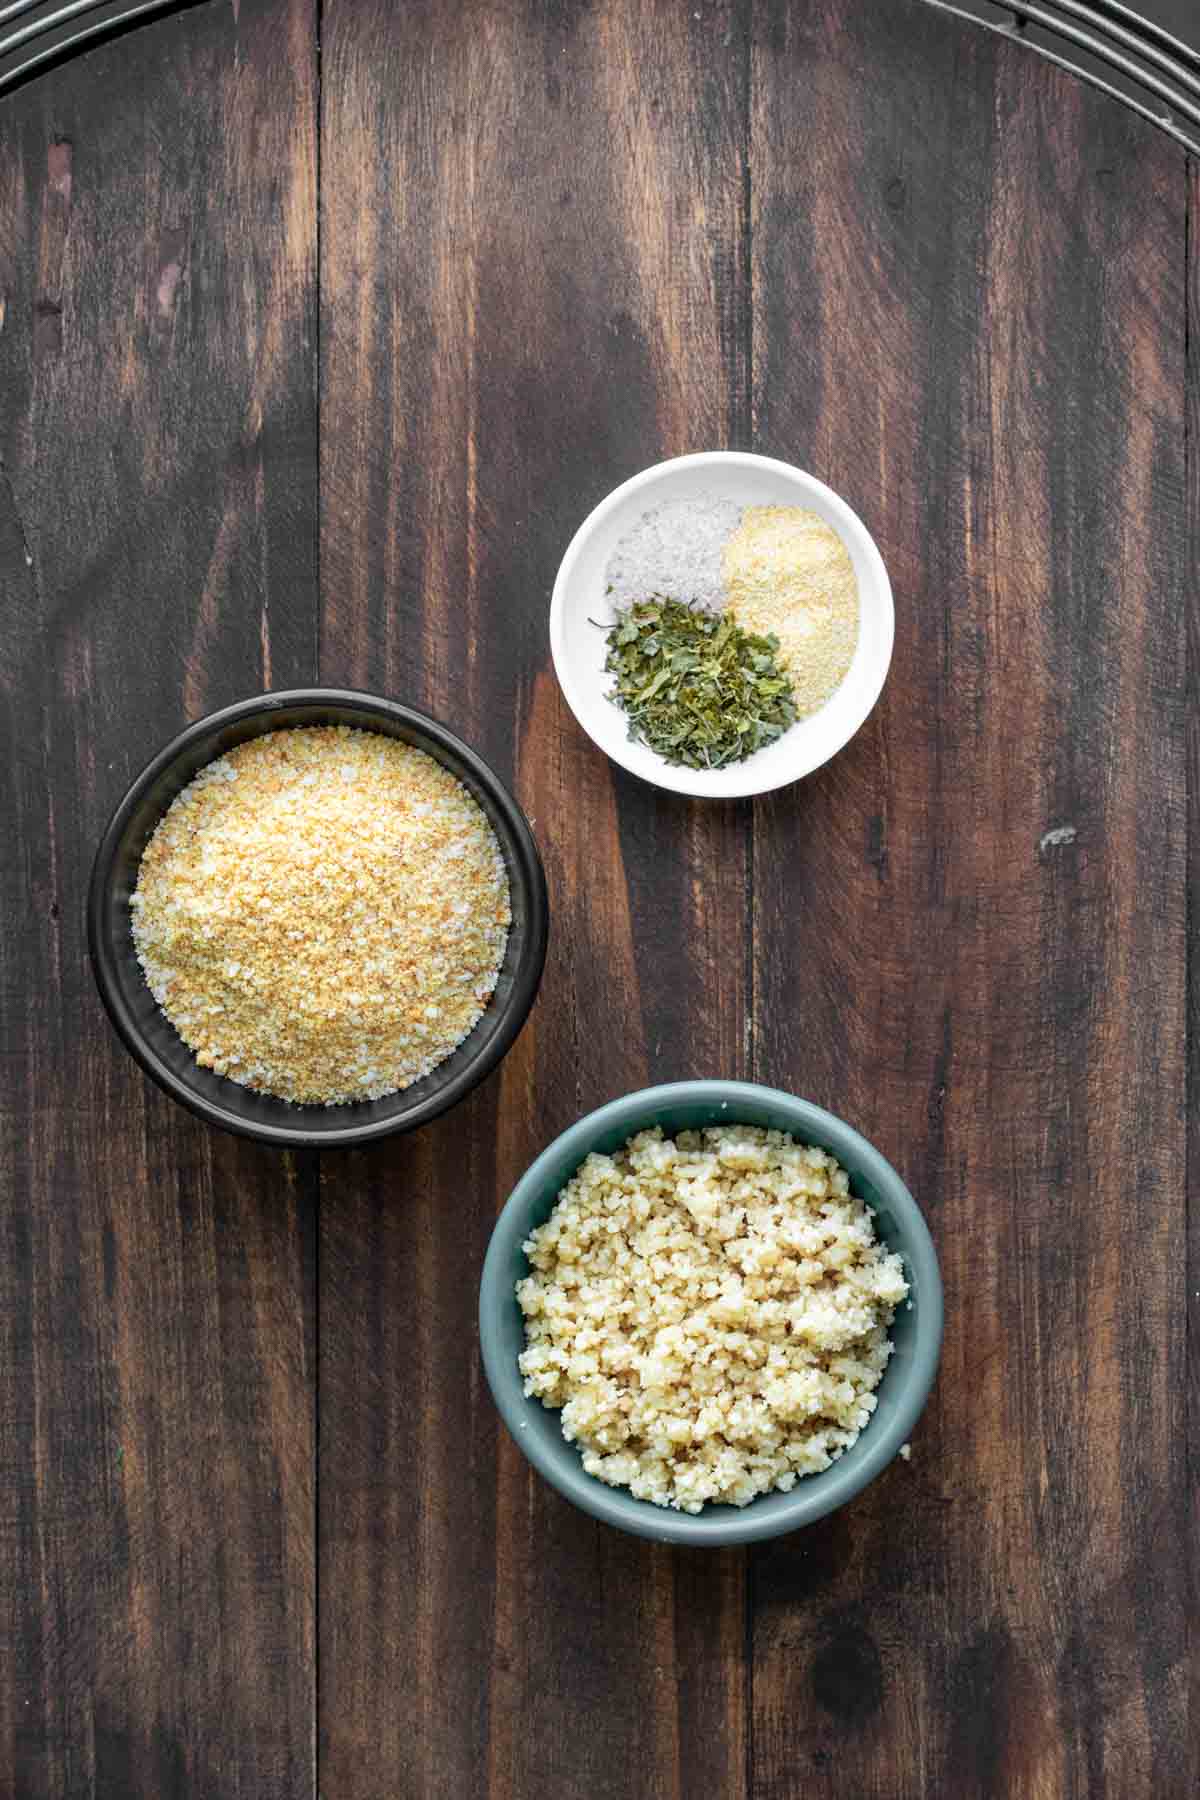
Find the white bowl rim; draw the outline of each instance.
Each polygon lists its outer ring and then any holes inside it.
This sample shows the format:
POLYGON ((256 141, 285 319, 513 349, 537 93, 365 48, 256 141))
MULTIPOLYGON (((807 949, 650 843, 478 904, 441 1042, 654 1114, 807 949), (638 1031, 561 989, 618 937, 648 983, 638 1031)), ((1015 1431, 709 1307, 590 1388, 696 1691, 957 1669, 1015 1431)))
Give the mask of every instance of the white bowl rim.
MULTIPOLYGON (((880 550, 862 519, 835 490, 797 465, 748 451, 722 450, 690 453, 660 461, 628 477, 595 506, 576 530, 560 563, 553 589, 550 613, 551 652, 557 679, 574 717, 593 743, 615 762, 651 785, 696 797, 734 799, 771 791, 790 784, 825 764, 852 739, 876 705, 889 671, 894 642, 895 612, 891 585, 880 550), (714 789, 711 774, 730 775, 731 768, 713 772, 672 765, 655 756, 656 772, 652 775, 619 750, 598 743, 587 722, 587 708, 574 676, 566 642, 566 593, 583 547, 595 529, 635 493, 656 483, 665 473, 690 468, 718 469, 723 467, 754 470, 801 483, 828 509, 840 534, 860 551, 870 570, 876 588, 879 614, 877 636, 882 652, 876 678, 863 683, 847 716, 847 728, 815 758, 806 758, 765 779, 760 771, 739 785, 714 789)), ((750 772, 754 758, 742 766, 750 772)))

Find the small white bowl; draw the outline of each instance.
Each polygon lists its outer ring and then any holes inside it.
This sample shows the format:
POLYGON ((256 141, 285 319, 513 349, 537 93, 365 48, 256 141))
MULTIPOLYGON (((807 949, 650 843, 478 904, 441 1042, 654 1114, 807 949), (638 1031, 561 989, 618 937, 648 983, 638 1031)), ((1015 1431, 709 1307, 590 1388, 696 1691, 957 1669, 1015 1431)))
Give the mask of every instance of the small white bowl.
POLYGON ((634 774, 661 787, 697 796, 731 798, 770 791, 814 771, 846 744, 868 717, 884 685, 894 643, 894 610, 890 584, 880 553, 863 523, 844 501, 817 479, 790 464, 748 453, 720 451, 688 455, 659 463, 625 481, 604 499, 580 525, 560 565, 553 592, 550 619, 551 648, 557 677, 569 706, 585 731, 608 756, 634 774), (704 493, 729 498, 743 505, 792 505, 815 511, 838 532, 850 553, 859 587, 860 635, 849 672, 825 707, 788 729, 779 740, 742 761, 711 772, 670 764, 644 744, 629 740, 626 714, 608 697, 612 679, 604 672, 608 634, 589 621, 611 619, 612 607, 606 596, 606 568, 613 549, 646 511, 666 501, 704 493))

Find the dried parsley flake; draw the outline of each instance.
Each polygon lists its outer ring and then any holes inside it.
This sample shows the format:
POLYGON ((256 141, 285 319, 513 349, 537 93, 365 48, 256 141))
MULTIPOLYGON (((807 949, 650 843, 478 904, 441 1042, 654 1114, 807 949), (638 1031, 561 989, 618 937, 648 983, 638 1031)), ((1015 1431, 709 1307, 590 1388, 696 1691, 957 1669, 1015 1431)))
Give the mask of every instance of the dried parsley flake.
POLYGON ((728 613, 720 615, 657 596, 617 610, 610 633, 605 669, 617 678, 610 697, 628 714, 630 739, 644 743, 671 764, 713 770, 741 760, 776 740, 797 718, 790 680, 777 662, 778 640, 774 635, 756 636, 743 631, 728 613))

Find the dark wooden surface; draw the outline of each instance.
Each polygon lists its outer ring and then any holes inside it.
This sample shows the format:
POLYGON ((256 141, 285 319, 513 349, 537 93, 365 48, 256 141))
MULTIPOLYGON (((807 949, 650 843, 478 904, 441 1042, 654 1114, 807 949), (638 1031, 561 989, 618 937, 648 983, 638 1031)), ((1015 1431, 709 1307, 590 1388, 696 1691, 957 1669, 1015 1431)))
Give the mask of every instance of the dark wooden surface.
POLYGON ((1188 969, 1188 877, 1200 878, 1200 745, 1194 700, 1200 512, 1200 177, 1168 139, 1021 50, 909 0, 597 0, 593 6, 224 0, 142 29, 0 102, 0 564, 7 854, 0 863, 0 1800, 443 1800, 687 1800, 1180 1798, 1198 1782, 1189 1683, 1197 1509, 1197 1240, 1188 1218, 1200 988, 1188 969), (851 1117, 903 1171, 932 1221, 948 1289, 944 1370, 905 1462, 823 1525, 748 1553, 680 1554, 605 1531, 536 1480, 498 1426, 477 1361, 475 1283, 494 1212, 535 1152, 584 1109, 650 1078, 737 1073, 793 1088, 851 1117), (317 678, 383 690, 435 710, 511 777, 546 852, 555 930, 540 1003, 502 1071, 449 1118, 371 1153, 290 1160, 207 1131, 144 1083, 104 1023, 86 968, 81 905, 93 843, 126 782, 183 720, 250 691, 317 678), (575 728, 550 670, 545 618, 556 562, 581 515, 618 480, 661 455, 726 443, 797 460, 843 491, 876 534, 897 591, 897 653, 881 705, 856 742, 820 775, 754 806, 704 807, 655 793, 610 767, 575 728))
POLYGON ((203 1128, 144 1081, 109 1033, 92 990, 83 941, 83 896, 94 843, 119 792, 180 721, 263 685, 311 679, 316 667, 316 97, 312 7, 286 0, 269 8, 205 9, 73 65, 0 106, 0 576, 4 605, 3 1107, 0 1169, 0 1792, 5 1798, 300 1795, 313 1791, 316 1170, 203 1128))

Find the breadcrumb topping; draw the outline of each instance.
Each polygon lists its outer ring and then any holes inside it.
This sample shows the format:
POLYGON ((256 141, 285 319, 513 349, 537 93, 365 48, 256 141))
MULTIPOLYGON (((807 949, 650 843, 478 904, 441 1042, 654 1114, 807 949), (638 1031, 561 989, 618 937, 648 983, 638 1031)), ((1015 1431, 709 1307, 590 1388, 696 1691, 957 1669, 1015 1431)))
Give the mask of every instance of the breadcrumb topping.
POLYGON ((135 947, 154 998, 205 1069, 292 1102, 331 1105, 379 1098, 413 1084, 451 1054, 477 1024, 496 985, 511 920, 509 885, 498 842, 481 807, 453 775, 425 753, 382 734, 339 726, 282 730, 252 739, 205 767, 169 807, 144 852, 131 905, 135 947))
POLYGON ((525 1319, 526 1347, 518 1359, 526 1395, 562 1412, 562 1434, 580 1445, 585 1471, 653 1503, 697 1514, 708 1501, 743 1506, 768 1490, 789 1491, 799 1477, 824 1469, 855 1442, 876 1407, 875 1392, 893 1348, 887 1334, 896 1306, 909 1292, 900 1257, 877 1242, 872 1215, 832 1156, 778 1132, 733 1124, 666 1138, 658 1128, 640 1133, 613 1155, 591 1154, 560 1195, 548 1220, 523 1245, 533 1270, 515 1289, 525 1319))

